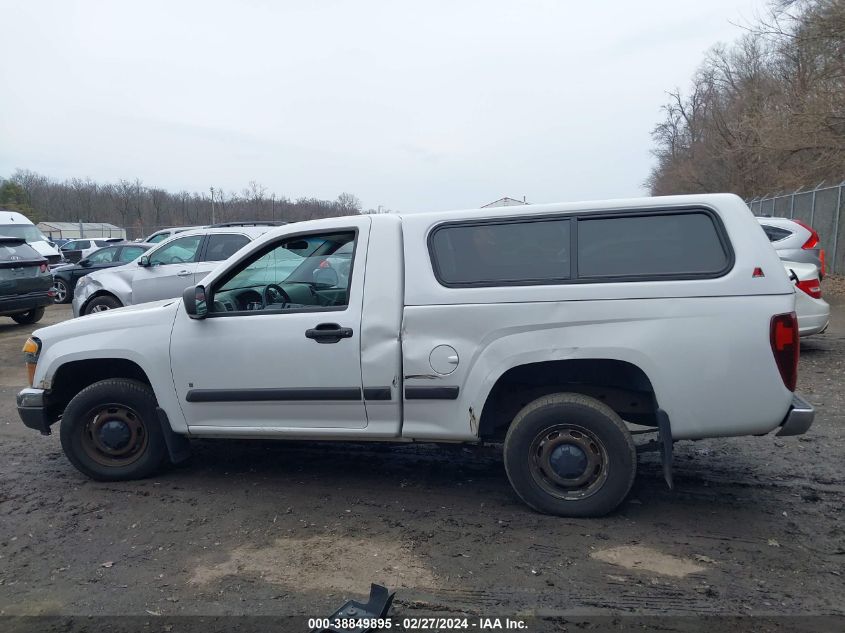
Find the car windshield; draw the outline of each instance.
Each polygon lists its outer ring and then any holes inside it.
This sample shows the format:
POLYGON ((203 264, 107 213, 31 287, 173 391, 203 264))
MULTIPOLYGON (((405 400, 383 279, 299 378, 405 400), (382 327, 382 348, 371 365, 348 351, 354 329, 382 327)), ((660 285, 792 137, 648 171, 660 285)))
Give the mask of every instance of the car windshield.
POLYGON ((6 224, 0 226, 0 235, 4 236, 22 238, 28 243, 40 241, 47 241, 46 237, 33 225, 21 224, 6 224))

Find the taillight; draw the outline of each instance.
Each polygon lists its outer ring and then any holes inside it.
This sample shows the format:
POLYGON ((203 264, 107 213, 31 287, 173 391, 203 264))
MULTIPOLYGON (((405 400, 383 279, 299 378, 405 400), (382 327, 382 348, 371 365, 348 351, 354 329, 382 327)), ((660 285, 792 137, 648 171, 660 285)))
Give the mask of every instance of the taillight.
POLYGON ((39 269, 42 274, 48 272, 48 265, 45 263, 41 263, 39 269))
POLYGON ((802 249, 812 249, 816 247, 819 243, 819 236, 816 230, 815 230, 810 226, 803 222, 799 220, 793 220, 793 221, 809 231, 811 234, 807 241, 802 245, 802 249))
POLYGON ((820 276, 823 277, 826 272, 826 266, 825 249, 821 248, 819 253, 820 263, 820 276))
POLYGON ((822 299, 822 293, 819 280, 806 280, 797 282, 796 286, 810 296, 816 299, 822 299))
POLYGON ((796 312, 785 314, 780 314, 772 317, 770 327, 770 343, 777 366, 784 384, 789 391, 795 391, 797 380, 797 372, 799 353, 799 333, 796 312))

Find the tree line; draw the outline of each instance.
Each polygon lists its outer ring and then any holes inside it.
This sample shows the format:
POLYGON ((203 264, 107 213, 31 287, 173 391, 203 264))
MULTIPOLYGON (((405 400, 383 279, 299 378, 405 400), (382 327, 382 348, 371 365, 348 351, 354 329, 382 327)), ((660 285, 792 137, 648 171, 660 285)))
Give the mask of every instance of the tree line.
POLYGON ((303 197, 294 200, 268 192, 266 187, 253 181, 239 192, 214 187, 205 192, 171 192, 159 187, 149 186, 139 179, 129 180, 121 179, 113 183, 99 183, 89 178, 54 179, 28 170, 17 170, 8 179, 0 179, 0 208, 22 211, 33 221, 106 222, 126 229, 130 238, 142 237, 156 229, 173 226, 205 225, 215 222, 252 221, 294 221, 362 213, 360 201, 353 194, 343 193, 334 201, 303 197))
POLYGON ((818 184, 823 181, 837 183, 845 179, 845 0, 775 0, 737 42, 729 46, 718 46, 711 50, 694 76, 689 91, 674 90, 663 108, 664 119, 653 129, 655 164, 646 183, 653 195, 727 191, 746 197, 818 184))

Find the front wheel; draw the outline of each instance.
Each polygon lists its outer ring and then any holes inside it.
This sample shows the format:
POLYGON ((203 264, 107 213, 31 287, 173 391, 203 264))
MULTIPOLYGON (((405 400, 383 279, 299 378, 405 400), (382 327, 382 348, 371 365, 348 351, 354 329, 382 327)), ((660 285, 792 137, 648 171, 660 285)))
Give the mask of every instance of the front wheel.
POLYGON ((127 379, 109 379, 92 384, 76 395, 67 406, 62 417, 60 432, 61 443, 66 456, 77 469, 93 479, 103 481, 117 481, 143 478, 150 475, 160 467, 166 455, 166 445, 156 410, 157 403, 152 390, 144 383, 127 379))
POLYGON ((122 305, 118 299, 109 295, 105 295, 94 298, 86 307, 84 313, 86 315, 122 307, 122 305))
POLYGON ((57 278, 54 281, 55 296, 54 301, 58 304, 63 304, 69 302, 72 298, 72 297, 67 284, 64 280, 57 278))
POLYGON ((526 504, 543 513, 572 517, 592 517, 604 515, 616 508, 628 494, 636 474, 636 450, 630 432, 619 416, 606 405, 591 397, 572 393, 560 393, 542 397, 526 405, 515 417, 508 431, 504 446, 504 459, 507 475, 515 491, 526 504))
POLYGON ((26 324, 33 324, 39 321, 43 316, 45 312, 45 307, 38 307, 23 313, 12 315, 12 319, 19 324, 25 325, 26 324))

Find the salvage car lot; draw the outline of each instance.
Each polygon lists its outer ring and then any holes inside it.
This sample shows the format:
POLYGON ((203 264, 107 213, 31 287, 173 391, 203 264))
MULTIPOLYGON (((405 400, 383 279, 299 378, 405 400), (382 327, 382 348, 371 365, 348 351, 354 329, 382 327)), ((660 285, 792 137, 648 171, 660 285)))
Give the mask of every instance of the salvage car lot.
MULTIPOLYGON (((372 581, 397 589, 395 613, 543 614, 566 613, 845 613, 841 594, 845 533, 841 520, 845 496, 842 377, 845 372, 845 299, 831 278, 823 286, 834 312, 828 333, 803 340, 798 390, 817 407, 817 419, 807 435, 795 438, 740 438, 678 443, 675 455, 675 492, 666 490, 657 456, 644 454, 632 494, 618 511, 602 519, 575 520, 539 515, 528 510, 510 490, 498 448, 210 441, 196 443, 191 461, 154 478, 128 483, 97 483, 82 476, 63 457, 56 433, 47 439, 22 426, 15 410, 14 395, 25 382, 20 348, 31 327, 0 323, 0 571, 0 614, 275 614, 328 615, 349 597, 364 598, 372 581)), ((71 317, 68 306, 53 306, 38 326, 71 317)))

